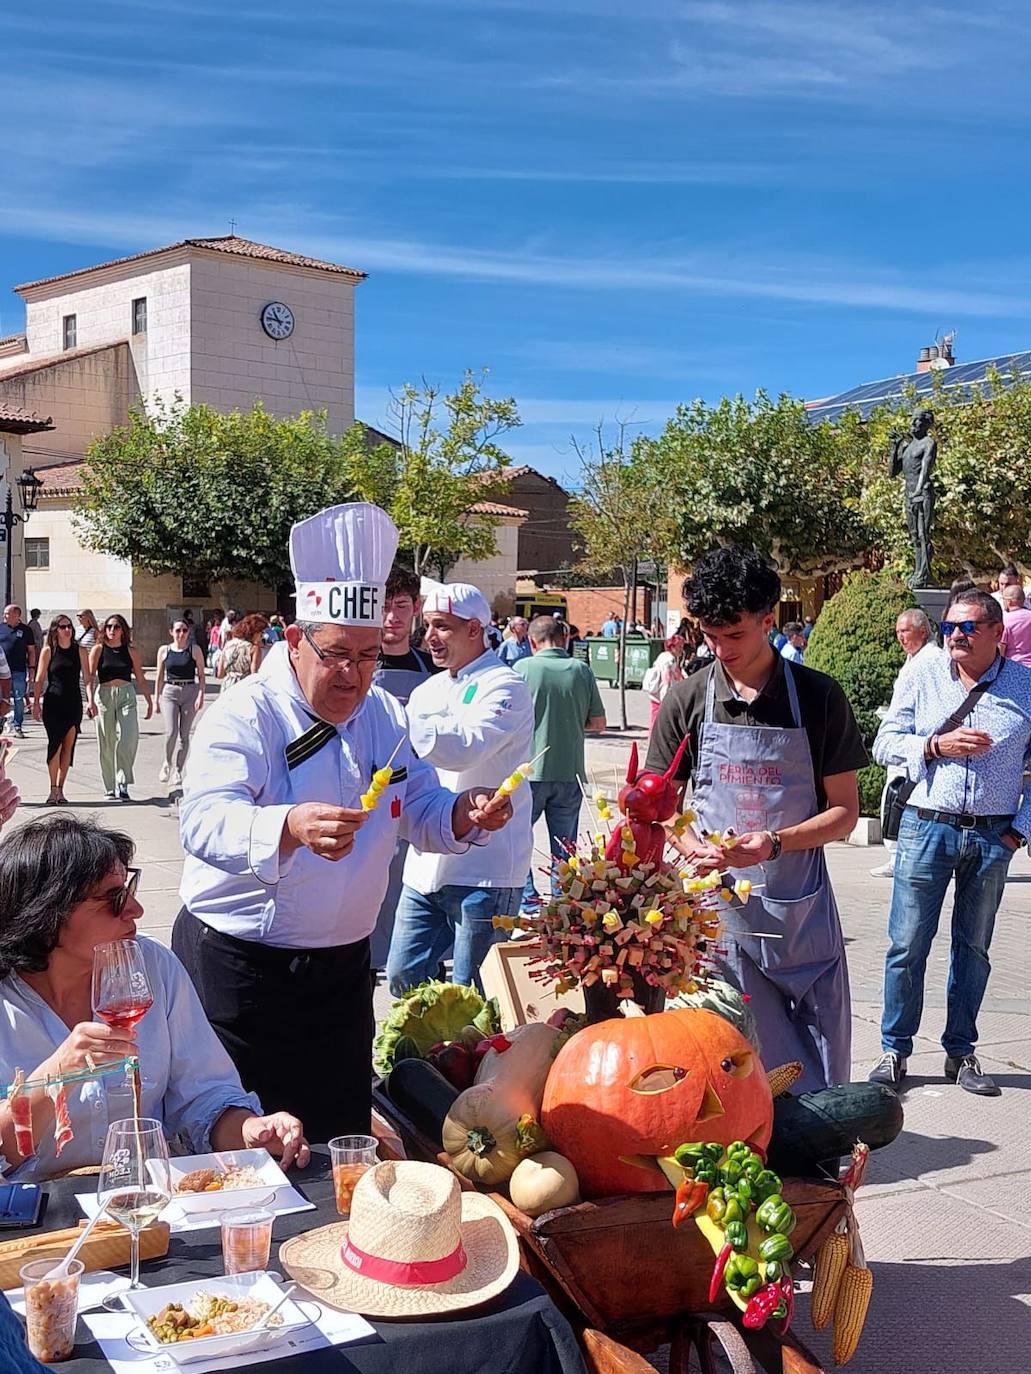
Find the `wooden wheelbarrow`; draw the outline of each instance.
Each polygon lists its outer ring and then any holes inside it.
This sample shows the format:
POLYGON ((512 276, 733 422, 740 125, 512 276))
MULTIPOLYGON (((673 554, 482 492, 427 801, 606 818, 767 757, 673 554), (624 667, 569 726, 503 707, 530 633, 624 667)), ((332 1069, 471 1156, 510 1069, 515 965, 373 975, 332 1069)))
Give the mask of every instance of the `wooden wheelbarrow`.
MULTIPOLYGON (((524 1268, 540 1281, 578 1332, 587 1368, 594 1374, 655 1374, 646 1356, 669 1345, 669 1374, 715 1374, 720 1350, 735 1374, 755 1374, 757 1368, 772 1374, 822 1374, 822 1366, 791 1331, 779 1337, 770 1330, 748 1331, 737 1322, 738 1311, 726 1296, 714 1307, 707 1296, 715 1256, 695 1225, 671 1227, 672 1193, 667 1192, 619 1196, 557 1209, 534 1219, 514 1206, 502 1192, 489 1193, 510 1219, 520 1238, 524 1268)), ((791 1239, 797 1260, 810 1261, 846 1212, 844 1190, 839 1184, 785 1178, 783 1194, 798 1218, 791 1239)), ((389 1101, 378 1085, 374 1089, 374 1107, 401 1139, 408 1156, 449 1166, 449 1158, 389 1101)))

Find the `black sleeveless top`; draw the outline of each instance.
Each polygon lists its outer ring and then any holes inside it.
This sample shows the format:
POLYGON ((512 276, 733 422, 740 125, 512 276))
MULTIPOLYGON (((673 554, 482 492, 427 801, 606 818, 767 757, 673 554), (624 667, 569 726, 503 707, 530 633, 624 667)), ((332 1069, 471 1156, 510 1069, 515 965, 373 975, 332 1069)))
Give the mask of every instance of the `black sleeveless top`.
POLYGON ((47 677, 46 692, 49 696, 79 699, 79 687, 81 668, 80 661, 79 646, 74 644, 66 649, 57 644, 52 651, 47 677))
POLYGON ((170 682, 183 683, 193 683, 196 679, 196 665, 192 648, 181 650, 170 648, 166 652, 164 663, 166 679, 170 682))
POLYGON ((97 677, 100 684, 115 680, 122 680, 131 681, 133 677, 133 666, 129 649, 123 645, 116 648, 104 645, 98 667, 97 677))

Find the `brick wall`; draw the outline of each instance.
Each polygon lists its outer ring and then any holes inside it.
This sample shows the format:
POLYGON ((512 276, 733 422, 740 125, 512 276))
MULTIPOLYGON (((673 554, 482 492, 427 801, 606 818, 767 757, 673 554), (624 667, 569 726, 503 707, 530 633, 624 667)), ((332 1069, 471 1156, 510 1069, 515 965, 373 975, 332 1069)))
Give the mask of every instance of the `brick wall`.
MULTIPOLYGON (((599 634, 602 624, 614 614, 622 617, 624 602, 624 587, 606 587, 602 588, 576 588, 565 591, 570 622, 578 626, 582 634, 589 630, 599 634)), ((637 591, 636 615, 647 626, 650 622, 650 590, 640 586, 637 591)))

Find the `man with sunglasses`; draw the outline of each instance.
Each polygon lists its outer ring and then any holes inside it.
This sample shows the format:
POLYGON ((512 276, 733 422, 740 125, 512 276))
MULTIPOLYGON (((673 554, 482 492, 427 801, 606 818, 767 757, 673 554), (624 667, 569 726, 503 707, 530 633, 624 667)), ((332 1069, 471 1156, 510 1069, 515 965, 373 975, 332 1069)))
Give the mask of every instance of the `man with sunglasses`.
POLYGON ((461 853, 510 821, 513 806, 486 785, 455 793, 441 786, 434 768, 412 751, 404 707, 373 682, 381 643, 385 587, 397 545, 397 530, 384 511, 360 502, 330 508, 293 527, 290 546, 299 618, 257 671, 204 712, 195 735, 181 804, 181 838, 187 854, 172 948, 188 968, 209 1019, 247 1082, 261 1097, 299 1115, 314 1140, 370 1130, 373 1016, 369 942, 387 886, 389 868, 399 836, 423 851, 461 853))
POLYGON ((1001 1091, 975 1056, 976 1021, 990 973, 989 946, 1012 855, 1031 835, 1031 793, 1024 794, 1024 774, 1031 761, 1031 670, 999 655, 1003 626, 1002 608, 991 595, 974 589, 957 593, 940 625, 947 655, 922 655, 898 685, 873 747, 875 759, 886 766, 898 765, 914 785, 900 827, 888 931, 882 1035, 883 1055, 869 1076, 872 1081, 896 1086, 903 1080, 921 1018, 926 963, 950 880, 955 880, 946 1023, 942 1041, 945 1052, 945 1077, 971 1093, 992 1097, 1001 1091))

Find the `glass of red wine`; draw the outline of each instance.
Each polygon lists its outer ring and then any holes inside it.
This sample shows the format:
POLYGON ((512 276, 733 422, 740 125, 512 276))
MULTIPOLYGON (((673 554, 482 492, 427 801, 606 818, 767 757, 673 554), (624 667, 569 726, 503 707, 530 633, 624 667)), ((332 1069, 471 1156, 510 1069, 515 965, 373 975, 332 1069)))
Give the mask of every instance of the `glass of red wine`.
POLYGON ((153 1004, 154 1000, 147 973, 142 946, 134 939, 122 939, 99 944, 93 950, 92 1003, 95 1016, 113 1028, 130 1031, 153 1004))

